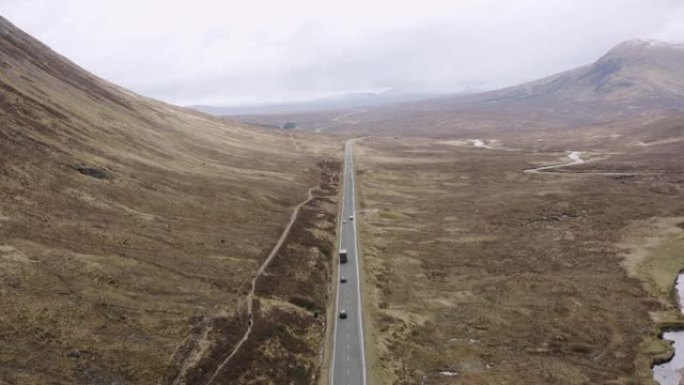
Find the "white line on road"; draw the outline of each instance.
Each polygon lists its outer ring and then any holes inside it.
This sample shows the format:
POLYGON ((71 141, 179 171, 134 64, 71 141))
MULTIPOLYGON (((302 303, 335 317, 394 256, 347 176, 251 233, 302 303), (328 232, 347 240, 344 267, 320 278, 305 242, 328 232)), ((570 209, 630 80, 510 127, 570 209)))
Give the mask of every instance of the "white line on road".
POLYGON ((357 217, 355 201, 355 178, 353 152, 353 140, 346 141, 349 145, 350 159, 351 182, 352 194, 351 199, 354 218, 353 222, 354 234, 354 244, 356 259, 356 273, 358 304, 359 332, 361 340, 361 352, 362 374, 362 385, 366 385, 366 370, 365 347, 365 341, 363 327, 362 305, 361 294, 361 287, 360 282, 361 278, 360 271, 360 255, 358 251, 358 235, 356 223, 357 221, 357 217))
MULTIPOLYGON (((340 249, 344 242, 343 238, 344 234, 343 227, 344 219, 347 215, 345 210, 351 206, 351 216, 356 218, 355 194, 355 182, 354 173, 352 141, 347 141, 345 148, 345 155, 343 181, 343 198, 341 211, 343 219, 339 224, 340 244, 340 249), (351 198, 346 194, 348 186, 351 192, 351 198), (350 179, 347 182, 347 173, 350 179)), ((358 250, 358 245, 356 219, 350 220, 353 230, 354 245, 353 245, 356 258, 355 264, 357 292, 358 331, 360 342, 360 357, 356 356, 356 352, 354 352, 355 359, 360 358, 362 370, 362 380, 360 384, 353 385, 367 385, 366 375, 365 348, 365 342, 363 330, 363 318, 361 297, 360 270, 360 256, 358 250)), ((340 303, 340 293, 342 288, 340 283, 340 279, 342 271, 342 265, 338 265, 336 302, 335 305, 335 320, 333 334, 332 358, 330 368, 330 373, 329 384, 334 385, 335 375, 335 367, 338 324, 339 320, 338 315, 340 303)), ((352 339, 350 322, 346 322, 347 353, 346 356, 347 366, 346 364, 347 379, 350 378, 351 347, 350 342, 352 339)))

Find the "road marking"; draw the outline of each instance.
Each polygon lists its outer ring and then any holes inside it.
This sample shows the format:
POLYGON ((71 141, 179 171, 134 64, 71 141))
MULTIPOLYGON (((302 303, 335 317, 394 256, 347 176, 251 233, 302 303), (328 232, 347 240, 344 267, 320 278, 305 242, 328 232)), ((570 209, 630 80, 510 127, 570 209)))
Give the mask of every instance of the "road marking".
POLYGON ((348 141, 350 155, 351 185, 352 192, 351 199, 354 218, 353 222, 354 234, 354 244, 356 260, 357 290, 358 304, 359 330, 361 341, 361 353, 362 375, 362 385, 366 385, 366 371, 365 348, 365 339, 363 329, 362 302, 361 299, 360 272, 360 256, 358 250, 358 235, 356 223, 357 219, 355 201, 355 182, 353 156, 352 140, 348 141))
POLYGON ((334 385, 335 373, 335 366, 337 343, 338 324, 340 320, 337 313, 340 311, 340 295, 342 288, 340 281, 343 269, 347 270, 355 268, 356 275, 357 297, 357 307, 358 315, 350 318, 349 322, 346 322, 347 354, 346 353, 347 363, 346 373, 348 384, 350 379, 351 342, 351 327, 350 323, 353 318, 358 322, 358 333, 360 340, 362 375, 362 380, 360 384, 353 385, 366 385, 365 338, 364 340, 360 277, 360 256, 358 250, 358 236, 356 223, 355 186, 353 155, 352 141, 347 141, 345 145, 345 155, 343 179, 344 189, 341 212, 343 220, 339 225, 338 229, 340 236, 340 247, 346 246, 344 236, 344 228, 345 218, 352 215, 354 219, 350 221, 353 234, 355 261, 350 260, 349 264, 355 264, 346 269, 339 263, 337 278, 337 288, 335 308, 335 318, 333 334, 333 350, 330 371, 330 377, 329 381, 330 385, 334 385), (347 183, 347 174, 349 177, 349 183, 347 183), (351 209, 350 213, 346 212, 351 209))

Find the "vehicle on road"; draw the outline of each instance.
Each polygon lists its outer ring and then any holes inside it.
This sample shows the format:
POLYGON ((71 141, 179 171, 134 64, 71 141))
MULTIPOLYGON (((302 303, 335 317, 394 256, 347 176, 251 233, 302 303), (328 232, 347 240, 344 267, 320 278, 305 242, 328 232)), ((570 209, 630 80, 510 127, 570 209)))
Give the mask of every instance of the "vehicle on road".
POLYGON ((339 254, 340 263, 346 263, 347 261, 347 250, 345 249, 340 249, 339 254))
POLYGON ((345 283, 347 282, 347 278, 345 276, 341 276, 340 281, 341 283, 345 283))
POLYGON ((350 215, 349 218, 350 221, 353 221, 354 220, 354 216, 352 215, 350 215))
POLYGON ((342 319, 346 319, 347 317, 347 311, 343 309, 341 311, 340 309, 339 317, 342 319))

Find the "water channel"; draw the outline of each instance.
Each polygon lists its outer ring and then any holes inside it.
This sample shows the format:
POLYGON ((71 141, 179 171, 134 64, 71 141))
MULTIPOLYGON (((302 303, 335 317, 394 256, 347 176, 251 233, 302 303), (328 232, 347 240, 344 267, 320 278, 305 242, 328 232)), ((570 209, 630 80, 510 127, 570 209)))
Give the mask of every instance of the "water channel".
MULTIPOLYGON (((653 371, 654 379, 661 385, 677 385, 684 384, 684 331, 681 330, 677 331, 668 331, 663 333, 663 339, 673 341, 673 348, 675 352, 674 356, 670 361, 654 366, 653 371)), ((684 273, 680 273, 675 283, 680 311, 684 312, 684 273)))

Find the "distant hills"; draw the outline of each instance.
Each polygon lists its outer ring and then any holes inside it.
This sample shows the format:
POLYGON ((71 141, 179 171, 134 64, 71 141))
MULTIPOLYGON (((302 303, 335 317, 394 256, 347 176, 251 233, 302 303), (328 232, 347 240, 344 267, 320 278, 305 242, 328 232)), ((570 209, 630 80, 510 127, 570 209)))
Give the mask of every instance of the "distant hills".
POLYGON ((319 130, 352 131, 368 130, 378 133, 430 133, 447 134, 477 129, 521 129, 551 127, 566 127, 622 120, 644 119, 651 120, 674 111, 684 110, 684 46, 651 40, 633 40, 619 44, 593 63, 538 80, 499 90, 467 95, 446 96, 381 105, 357 105, 368 109, 354 116, 354 124, 345 124, 345 120, 333 119, 341 114, 296 114, 267 117, 250 116, 241 120, 269 125, 286 119, 300 121, 299 127, 319 130))
POLYGON ((631 40, 618 45, 592 64, 525 84, 464 99, 462 101, 480 103, 514 101, 539 104, 567 103, 608 106, 623 108, 671 107, 676 108, 684 107, 684 45, 677 45, 651 40, 631 40))
POLYGON ((423 100, 431 97, 435 97, 435 95, 420 93, 410 93, 393 90, 388 91, 375 93, 371 92, 356 92, 340 94, 308 101, 296 102, 288 102, 272 104, 230 107, 224 106, 196 105, 188 107, 199 111, 217 116, 272 114, 348 109, 384 105, 388 104, 423 100))

